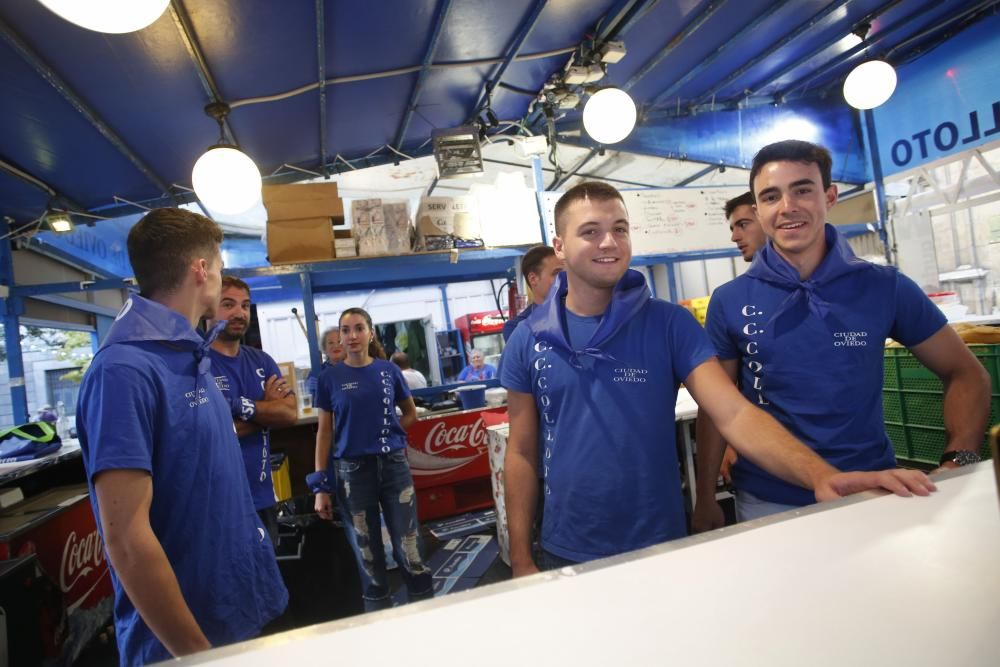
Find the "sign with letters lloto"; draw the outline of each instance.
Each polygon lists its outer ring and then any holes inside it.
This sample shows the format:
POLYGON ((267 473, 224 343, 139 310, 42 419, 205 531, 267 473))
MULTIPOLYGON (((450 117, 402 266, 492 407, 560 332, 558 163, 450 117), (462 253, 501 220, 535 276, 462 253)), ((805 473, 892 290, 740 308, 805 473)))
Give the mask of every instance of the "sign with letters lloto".
POLYGON ((979 22, 925 56, 898 68, 899 86, 887 103, 873 111, 882 166, 885 175, 903 172, 944 157, 1000 140, 1000 91, 995 84, 1000 76, 1000 16, 993 16, 979 22))

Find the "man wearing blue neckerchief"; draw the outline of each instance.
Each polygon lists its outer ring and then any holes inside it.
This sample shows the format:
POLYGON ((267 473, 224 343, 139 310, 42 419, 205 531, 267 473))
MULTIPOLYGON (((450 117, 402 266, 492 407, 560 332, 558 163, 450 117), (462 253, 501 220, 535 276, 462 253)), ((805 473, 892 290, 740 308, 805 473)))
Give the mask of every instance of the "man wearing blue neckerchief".
POLYGON ((208 349, 219 327, 204 337, 193 329, 201 317, 213 317, 220 301, 222 232, 212 220, 182 209, 155 209, 132 228, 127 241, 130 262, 142 292, 126 302, 82 381, 77 407, 77 427, 94 510, 109 560, 115 594, 114 614, 120 661, 122 665, 147 664, 254 637, 286 607, 287 598, 270 541, 254 509, 229 405, 215 384, 208 349))
POLYGON ((505 489, 513 575, 520 576, 539 571, 531 556, 531 528, 538 491, 539 446, 544 476, 544 516, 541 540, 543 568, 609 556, 684 536, 686 528, 677 461, 673 412, 681 381, 744 459, 753 460, 775 474, 814 491, 819 500, 882 485, 904 495, 928 493, 933 486, 921 472, 840 473, 789 434, 775 420, 743 398, 721 368, 704 331, 684 308, 652 298, 641 273, 627 269, 631 258, 628 215, 620 192, 607 184, 587 182, 568 190, 555 206, 556 237, 552 245, 565 266, 549 296, 514 332, 504 352, 500 382, 507 388, 510 429, 505 462, 505 489))
MULTIPOLYGON (((734 383, 739 376, 743 396, 767 412, 832 465, 843 470, 878 470, 895 466, 894 451, 882 423, 883 341, 890 337, 908 347, 917 358, 944 380, 944 421, 949 440, 942 465, 948 468, 975 458, 984 437, 989 408, 990 380, 985 370, 946 322, 942 313, 912 281, 892 267, 874 265, 856 257, 844 238, 826 220, 827 212, 837 201, 837 189, 831 178, 832 159, 827 149, 807 142, 790 140, 766 146, 754 158, 750 179, 760 222, 769 238, 745 274, 716 289, 710 302, 706 327, 726 371, 734 383)), ((813 495, 778 478, 755 463, 741 458, 733 467, 738 520, 749 520, 814 502, 813 495)), ((700 474, 694 528, 701 531, 722 525, 722 515, 713 495, 722 449, 717 429, 700 418, 697 438, 700 474)))

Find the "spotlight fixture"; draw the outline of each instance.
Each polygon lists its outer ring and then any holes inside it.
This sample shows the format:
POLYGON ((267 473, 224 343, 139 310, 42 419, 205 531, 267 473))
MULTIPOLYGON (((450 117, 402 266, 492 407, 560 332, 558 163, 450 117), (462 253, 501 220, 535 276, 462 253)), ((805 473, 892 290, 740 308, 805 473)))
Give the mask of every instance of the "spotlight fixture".
POLYGON ((470 125, 455 128, 432 131, 433 151, 438 165, 440 178, 450 178, 478 174, 484 171, 478 136, 480 131, 474 126, 470 125))
POLYGON ((78 0, 39 0, 45 7, 65 20, 81 27, 98 32, 115 34, 130 33, 144 28, 156 21, 164 12, 170 0, 89 0, 85 2, 78 0))
POLYGON ((231 108, 226 103, 216 101, 206 106, 205 113, 216 120, 219 126, 220 138, 218 143, 210 147, 195 163, 192 173, 192 182, 196 195, 208 208, 219 213, 232 215, 244 212, 252 207, 260 200, 262 182, 259 170, 253 161, 236 146, 226 142, 223 123, 231 108))
POLYGON ((594 93, 587 102, 583 111, 583 125, 588 135, 596 142, 602 144, 615 144, 626 138, 634 128, 638 116, 634 101, 626 92, 618 88, 605 88, 594 93))
POLYGON ((60 212, 54 212, 46 215, 46 221, 50 230, 58 234, 69 233, 75 228, 71 218, 68 214, 60 212))
POLYGON ((843 90, 845 100, 853 107, 860 110, 871 109, 882 105, 892 96, 897 84, 897 75, 891 64, 881 60, 870 60, 855 67, 845 80, 843 90))

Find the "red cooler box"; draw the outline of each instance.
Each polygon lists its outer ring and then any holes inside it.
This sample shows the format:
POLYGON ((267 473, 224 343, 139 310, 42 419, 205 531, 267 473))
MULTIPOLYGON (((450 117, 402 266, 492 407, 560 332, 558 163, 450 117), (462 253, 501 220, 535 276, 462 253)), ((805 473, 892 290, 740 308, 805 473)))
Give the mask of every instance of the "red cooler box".
POLYGON ((491 507, 493 503, 488 455, 487 426, 506 421, 506 407, 495 407, 435 415, 431 413, 420 418, 407 430, 408 442, 407 454, 417 493, 419 517, 420 521, 450 516, 478 509, 491 507))

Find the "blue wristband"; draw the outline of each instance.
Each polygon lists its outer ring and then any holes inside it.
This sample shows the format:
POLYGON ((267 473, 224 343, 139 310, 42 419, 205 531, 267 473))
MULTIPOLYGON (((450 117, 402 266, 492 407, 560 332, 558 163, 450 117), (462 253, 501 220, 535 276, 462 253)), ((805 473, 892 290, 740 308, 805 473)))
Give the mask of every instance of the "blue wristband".
POLYGON ((248 422, 253 420, 257 412, 256 403, 252 400, 243 396, 233 396, 231 399, 231 406, 233 417, 242 421, 248 422))
POLYGON ((305 479, 307 486, 312 493, 333 493, 327 473, 324 471, 315 471, 306 475, 305 479))

